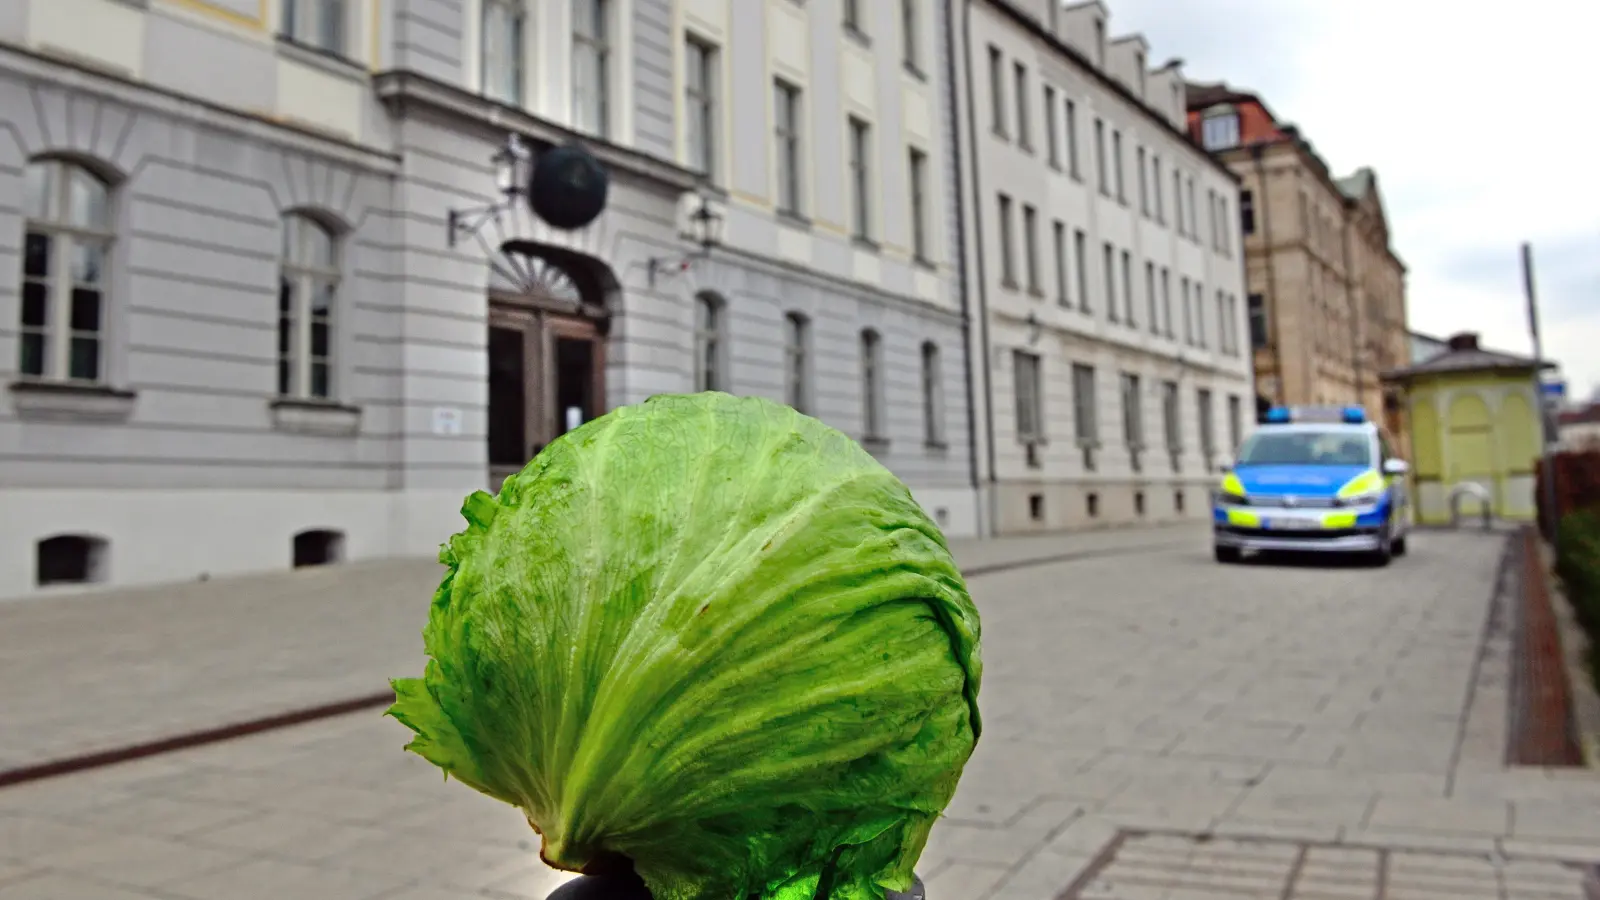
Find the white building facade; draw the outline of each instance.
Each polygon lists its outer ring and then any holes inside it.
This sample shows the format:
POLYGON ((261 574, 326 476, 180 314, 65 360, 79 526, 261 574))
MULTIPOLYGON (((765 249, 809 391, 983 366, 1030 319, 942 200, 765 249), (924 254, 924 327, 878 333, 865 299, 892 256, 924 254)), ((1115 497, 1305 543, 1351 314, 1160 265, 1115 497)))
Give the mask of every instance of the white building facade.
POLYGON ((30 0, 0 6, 0 251, 16 273, 0 289, 0 598, 81 585, 154 583, 341 560, 429 554, 458 527, 461 498, 494 484, 573 424, 654 394, 712 387, 791 400, 860 438, 901 475, 953 535, 976 531, 966 376, 939 104, 947 91, 912 60, 938 60, 937 21, 906 26, 882 4, 852 4, 864 17, 852 23, 838 0, 587 0, 529 4, 498 0, 30 0), (610 206, 588 228, 557 232, 514 203, 499 217, 451 216, 501 202, 492 157, 513 133, 539 151, 578 140, 609 170, 610 206), (705 256, 692 215, 704 198, 723 221, 721 241, 705 256))
POLYGON ((980 493, 996 532, 1011 533, 1209 516, 1208 491, 1254 421, 1236 179, 1185 137, 1184 81, 1177 63, 1152 68, 1143 37, 1111 37, 1108 9, 1098 1, 1061 6, 1054 0, 950 0, 951 39, 959 54, 955 130, 966 251, 964 279, 975 314, 971 356, 985 438, 979 445, 980 493))

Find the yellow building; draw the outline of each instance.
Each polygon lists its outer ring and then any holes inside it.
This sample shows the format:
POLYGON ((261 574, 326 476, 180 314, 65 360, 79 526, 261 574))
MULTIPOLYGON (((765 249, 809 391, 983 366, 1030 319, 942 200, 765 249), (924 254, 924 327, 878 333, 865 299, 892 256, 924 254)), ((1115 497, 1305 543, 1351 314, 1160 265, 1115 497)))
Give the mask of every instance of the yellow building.
POLYGON ((1419 524, 1449 524, 1454 518, 1452 506, 1458 502, 1461 516, 1479 516, 1485 499, 1494 517, 1515 520, 1532 520, 1536 515, 1534 474, 1542 443, 1537 372, 1553 364, 1479 348, 1477 334, 1465 333, 1450 337, 1447 350, 1409 367, 1383 373, 1384 382, 1399 389, 1410 420, 1413 458, 1411 472, 1416 518, 1419 524))

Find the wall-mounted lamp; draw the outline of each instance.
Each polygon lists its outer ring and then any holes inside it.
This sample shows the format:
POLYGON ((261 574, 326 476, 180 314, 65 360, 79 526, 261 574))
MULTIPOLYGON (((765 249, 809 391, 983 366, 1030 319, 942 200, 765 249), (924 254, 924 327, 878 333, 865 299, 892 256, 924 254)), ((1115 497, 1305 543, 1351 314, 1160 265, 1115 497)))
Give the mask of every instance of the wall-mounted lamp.
POLYGON ((573 230, 587 226, 603 212, 607 205, 609 181, 605 168, 584 146, 576 143, 535 151, 520 134, 509 134, 505 145, 492 156, 500 200, 487 206, 447 211, 447 242, 452 249, 460 238, 477 236, 484 227, 519 202, 527 203, 534 215, 551 227, 560 230, 573 230))
POLYGON ((723 217, 712 208, 708 198, 702 193, 699 207, 690 214, 691 236, 698 249, 680 257, 650 257, 646 263, 650 285, 654 286, 658 277, 668 277, 688 270, 695 260, 708 258, 713 248, 720 245, 723 217))
POLYGON ((461 237, 472 237, 487 223, 525 196, 532 178, 534 159, 531 149, 520 135, 510 134, 504 146, 493 155, 497 188, 502 200, 485 206, 460 210, 448 210, 448 245, 453 248, 461 237))

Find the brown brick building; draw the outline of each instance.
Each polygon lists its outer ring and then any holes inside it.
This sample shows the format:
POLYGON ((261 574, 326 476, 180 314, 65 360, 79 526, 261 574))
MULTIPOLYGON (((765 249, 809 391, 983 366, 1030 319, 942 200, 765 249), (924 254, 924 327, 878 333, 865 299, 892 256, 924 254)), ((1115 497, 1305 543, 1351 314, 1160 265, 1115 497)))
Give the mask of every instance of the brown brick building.
POLYGON ((1339 179, 1296 128, 1277 119, 1258 96, 1220 84, 1188 85, 1188 123, 1192 138, 1223 161, 1243 180, 1239 217, 1245 245, 1249 316, 1258 404, 1362 404, 1374 420, 1383 422, 1403 448, 1409 449, 1408 430, 1397 401, 1387 397, 1377 374, 1409 363, 1410 342, 1406 323, 1405 266, 1392 248, 1376 174, 1368 167, 1339 179))

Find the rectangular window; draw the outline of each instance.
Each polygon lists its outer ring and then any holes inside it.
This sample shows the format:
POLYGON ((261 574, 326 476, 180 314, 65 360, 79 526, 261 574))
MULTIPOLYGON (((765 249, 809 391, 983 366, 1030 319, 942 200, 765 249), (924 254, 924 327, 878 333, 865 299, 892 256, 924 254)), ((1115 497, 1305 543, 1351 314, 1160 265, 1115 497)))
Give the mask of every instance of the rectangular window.
POLYGON ((1047 161, 1050 166, 1059 170, 1061 166, 1060 149, 1060 137, 1057 111, 1056 106, 1056 90, 1051 86, 1046 84, 1043 88, 1043 100, 1045 117, 1044 122, 1047 139, 1047 161))
POLYGON ((901 0, 902 37, 903 45, 903 63, 906 68, 916 74, 921 74, 921 27, 918 9, 920 0, 901 0))
POLYGON ((1032 205, 1023 204, 1023 216, 1025 267, 1028 291, 1035 295, 1043 294, 1040 284, 1037 211, 1032 205))
POLYGON ((1125 190, 1124 173, 1124 165, 1122 147, 1122 135, 1120 131, 1114 129, 1112 133, 1112 168, 1115 187, 1115 196, 1120 203, 1127 204, 1127 199, 1125 190))
POLYGON ((861 352, 863 407, 863 436, 870 440, 882 440, 884 436, 884 421, 885 405, 883 375, 882 344, 879 334, 868 328, 861 333, 861 352))
POLYGON ((1241 191, 1239 211, 1241 231, 1246 235, 1254 234, 1255 230, 1255 216, 1253 192, 1249 190, 1241 191))
POLYGON ((1158 300, 1155 269, 1153 262, 1146 261, 1145 266, 1145 281, 1149 326, 1152 333, 1159 334, 1160 330, 1160 321, 1158 313, 1158 300))
POLYGON ((1228 395, 1228 421, 1230 444, 1230 453, 1236 453, 1242 441, 1242 401, 1238 395, 1228 395))
POLYGON ((1140 379, 1138 375, 1124 372, 1121 377, 1121 399, 1122 403, 1124 442, 1131 452, 1132 469, 1140 472, 1139 453, 1144 447, 1142 401, 1140 379))
POLYGON ((1000 245, 1001 279, 1003 285, 1015 288, 1017 284, 1015 266, 1015 245, 1013 217, 1013 201, 1007 194, 1000 194, 998 198, 998 211, 999 221, 998 234, 1000 245))
POLYGON ((944 446, 944 395, 941 358, 938 346, 930 341, 922 345, 922 389, 925 444, 932 447, 944 446))
POLYGON ((916 148, 908 148, 908 170, 912 235, 912 247, 914 258, 920 261, 929 261, 927 183, 927 154, 916 148))
POLYGON ((1206 470, 1211 471, 1213 467, 1216 453, 1214 429, 1212 392, 1208 389, 1198 389, 1196 396, 1199 425, 1200 448, 1206 470))
POLYGON ((869 124, 854 117, 848 119, 849 139, 849 157, 854 235, 858 238, 869 240, 872 236, 871 216, 872 216, 871 128, 869 124))
POLYGON ((1165 214, 1163 194, 1162 168, 1160 157, 1152 154, 1152 180, 1151 184, 1154 216, 1158 224, 1165 224, 1165 214))
POLYGON ((1034 442, 1043 438, 1043 409, 1041 393, 1040 361, 1038 355, 1015 349, 1013 353, 1014 388, 1016 407, 1016 426, 1018 439, 1022 442, 1034 442))
POLYGON ((1119 322, 1118 303, 1116 293, 1115 258, 1115 252, 1111 242, 1103 242, 1103 265, 1105 296, 1108 320, 1112 322, 1119 322))
POLYGON ((1070 291, 1067 231, 1065 223, 1057 219, 1053 224, 1053 248, 1055 259, 1056 292, 1059 306, 1070 306, 1070 291))
POLYGON ((1031 149, 1031 135, 1028 111, 1029 94, 1027 68, 1020 62, 1015 62, 1014 67, 1014 90, 1016 106, 1016 133, 1019 145, 1025 149, 1031 149))
POLYGON ((1216 151, 1230 148, 1238 145, 1240 136, 1239 117, 1236 113, 1206 116, 1202 121, 1202 146, 1209 151, 1216 151))
POLYGON ((1224 291, 1218 290, 1215 296, 1216 318, 1218 333, 1218 349, 1225 354, 1230 353, 1229 330, 1227 326, 1227 299, 1224 291))
POLYGON ((1201 348, 1206 348, 1208 344, 1208 339, 1206 323, 1207 319, 1204 297, 1204 285, 1198 280, 1193 283, 1193 294, 1192 307, 1194 316, 1196 345, 1201 348))
POLYGON ((1220 230, 1217 225, 1218 203, 1218 197, 1215 189, 1208 189, 1207 194, 1208 220, 1209 219, 1208 229, 1210 233, 1210 245, 1213 250, 1220 250, 1219 238, 1220 230))
POLYGON ((1082 445, 1094 445, 1099 439, 1095 377, 1095 371, 1092 366, 1084 364, 1073 364, 1072 369, 1075 438, 1082 445))
POLYGON ((523 48, 525 25, 522 3, 518 0, 483 0, 480 23, 481 67, 482 89, 486 97, 511 105, 521 105, 523 101, 523 48))
POLYGON ((841 0, 842 26, 849 31, 859 34, 863 34, 861 18, 860 0, 841 0))
POLYGON ((777 79, 774 85, 774 111, 778 208, 782 212, 798 216, 802 211, 802 193, 801 170, 802 162, 801 103, 800 88, 777 79))
POLYGON ((1267 312, 1262 294, 1252 293, 1247 296, 1247 312, 1249 320, 1249 329, 1252 348, 1262 348, 1268 346, 1268 327, 1267 312))
POLYGON ((1105 196, 1110 196, 1110 187, 1105 129, 1103 120, 1097 117, 1094 123, 1096 161, 1099 192, 1105 196))
POLYGON ((1180 299, 1182 306, 1183 338, 1185 344, 1192 345, 1194 341, 1192 313, 1190 307, 1190 279, 1185 275, 1180 281, 1180 299))
POLYGON ((1196 194, 1194 178, 1190 176, 1186 180, 1187 198, 1188 232, 1190 238, 1199 241, 1196 194))
POLYGON ((786 331, 786 402, 799 412, 807 412, 809 407, 809 366, 807 358, 809 346, 809 321, 799 313, 790 313, 785 317, 786 331))
POLYGON ((1086 314, 1090 313, 1092 305, 1089 294, 1087 259, 1087 238, 1085 232, 1081 229, 1076 229, 1074 233, 1074 264, 1076 269, 1079 310, 1086 314))
POLYGON ((1123 250, 1120 255, 1123 298, 1126 324, 1130 327, 1137 327, 1133 294, 1131 254, 1128 250, 1123 250))
POLYGON ((1146 150, 1142 146, 1136 149, 1136 163, 1138 171, 1138 192, 1141 215, 1150 216, 1150 211, 1148 185, 1148 176, 1146 156, 1146 150))
POLYGON ((1005 106, 1004 59, 1002 52, 997 46, 991 44, 988 48, 990 89, 991 95, 991 119, 992 129, 996 135, 1007 138, 1007 132, 1004 112, 1005 106))
POLYGON ((282 7, 281 33, 292 42, 340 56, 346 56, 346 27, 349 13, 346 0, 284 0, 282 7))
POLYGON ((1162 319, 1164 326, 1163 330, 1168 339, 1174 338, 1173 312, 1170 293, 1170 269, 1164 266, 1161 270, 1162 319))
POLYGON ((685 144, 688 167, 713 178, 716 171, 716 152, 718 128, 717 105, 717 51, 715 47, 694 37, 688 37, 685 46, 685 144))
POLYGON ((1182 176, 1180 172, 1175 169, 1172 173, 1174 208, 1174 226, 1180 235, 1187 235, 1186 223, 1188 219, 1185 215, 1182 176))
POLYGON ((1228 203, 1226 197, 1218 196, 1218 233, 1219 249, 1226 256, 1232 253, 1231 228, 1228 203))
POLYGON ((609 0, 575 0, 572 53, 573 75, 573 125, 575 129, 602 137, 608 137, 610 124, 610 73, 609 0))
POLYGON ((1179 401, 1179 387, 1175 381, 1163 381, 1162 386, 1162 411, 1165 445, 1169 453, 1176 458, 1181 453, 1183 448, 1179 401))
POLYGON ((1065 127, 1067 146, 1068 169, 1072 178, 1081 181, 1082 177, 1081 173, 1076 108, 1075 101, 1069 98, 1065 102, 1065 127))

